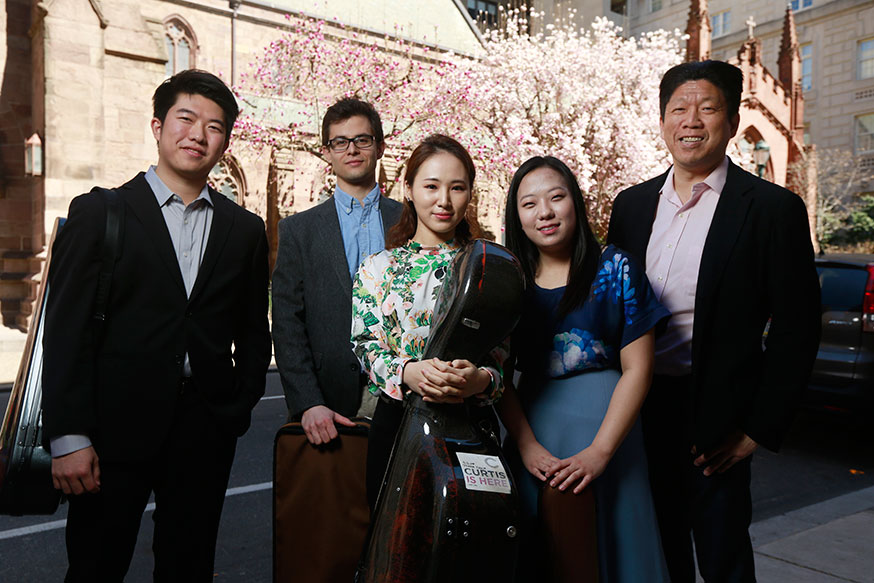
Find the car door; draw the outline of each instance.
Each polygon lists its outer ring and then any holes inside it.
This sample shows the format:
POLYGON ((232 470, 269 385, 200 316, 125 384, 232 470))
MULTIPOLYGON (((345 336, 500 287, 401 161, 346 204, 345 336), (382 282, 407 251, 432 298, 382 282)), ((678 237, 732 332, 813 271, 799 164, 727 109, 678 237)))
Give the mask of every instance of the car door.
POLYGON ((857 363, 863 342, 862 309, 868 274, 866 267, 836 263, 817 262, 817 266, 822 292, 822 332, 818 355, 811 379, 811 385, 830 386, 845 386, 853 383, 857 363))

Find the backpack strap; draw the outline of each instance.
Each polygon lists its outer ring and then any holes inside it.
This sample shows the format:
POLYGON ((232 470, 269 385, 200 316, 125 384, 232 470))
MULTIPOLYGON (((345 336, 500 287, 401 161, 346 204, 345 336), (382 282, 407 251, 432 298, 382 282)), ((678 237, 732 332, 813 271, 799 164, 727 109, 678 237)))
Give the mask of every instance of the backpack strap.
POLYGON ((91 192, 100 194, 104 199, 106 211, 106 222, 101 255, 101 266, 98 278, 93 317, 98 323, 101 328, 107 317, 107 309, 113 272, 116 259, 120 257, 121 247, 121 231, 124 213, 124 206, 116 191, 99 187, 95 187, 91 192))

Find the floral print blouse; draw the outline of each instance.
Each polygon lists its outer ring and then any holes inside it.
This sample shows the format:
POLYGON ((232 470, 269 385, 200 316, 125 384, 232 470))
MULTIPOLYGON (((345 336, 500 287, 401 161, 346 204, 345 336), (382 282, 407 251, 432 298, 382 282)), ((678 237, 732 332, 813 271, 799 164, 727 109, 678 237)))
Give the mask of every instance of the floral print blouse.
MULTIPOLYGON (((406 245, 372 255, 364 259, 355 277, 352 294, 353 306, 351 339, 354 351, 369 378, 368 389, 373 393, 383 390, 390 398, 402 400, 402 369, 407 362, 421 359, 429 336, 432 315, 438 294, 455 256, 461 246, 451 241, 436 247, 425 247, 411 240, 406 245)), ((493 379, 489 401, 497 399, 503 388, 501 366, 507 355, 507 345, 502 345, 491 351, 488 363, 482 363, 491 375, 493 379)))
POLYGON ((559 320, 557 316, 559 303, 566 288, 544 289, 535 285, 526 290, 522 319, 513 336, 517 370, 539 376, 552 378, 565 377, 591 370, 619 367, 619 350, 647 332, 658 323, 670 316, 670 312, 657 301, 644 271, 634 260, 619 248, 609 245, 602 252, 597 273, 591 286, 589 296, 581 307, 559 320))

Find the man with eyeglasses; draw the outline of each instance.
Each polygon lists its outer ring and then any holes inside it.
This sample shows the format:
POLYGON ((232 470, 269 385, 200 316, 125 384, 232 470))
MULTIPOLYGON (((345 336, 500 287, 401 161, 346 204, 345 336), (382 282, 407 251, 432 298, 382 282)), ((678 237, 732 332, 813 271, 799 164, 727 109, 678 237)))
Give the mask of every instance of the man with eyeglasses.
POLYGON ((318 206, 285 219, 279 223, 279 248, 272 284, 273 310, 273 335, 276 359, 291 420, 300 420, 309 442, 315 445, 327 444, 338 436, 336 424, 353 426, 349 418, 358 414, 372 414, 373 398, 362 390, 360 366, 350 346, 352 280, 362 259, 384 248, 386 231, 400 218, 402 204, 382 196, 375 174, 376 165, 386 149, 380 116, 370 104, 354 98, 345 98, 328 108, 322 123, 322 142, 325 156, 331 165, 337 181, 333 196, 318 206))

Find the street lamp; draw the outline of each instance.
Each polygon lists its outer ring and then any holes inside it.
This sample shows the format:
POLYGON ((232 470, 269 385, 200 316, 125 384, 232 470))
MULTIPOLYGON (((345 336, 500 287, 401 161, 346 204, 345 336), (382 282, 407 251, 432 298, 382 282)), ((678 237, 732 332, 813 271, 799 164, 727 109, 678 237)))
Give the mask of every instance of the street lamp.
POLYGON ((765 170, 770 157, 770 148, 764 140, 759 140, 755 145, 753 151, 753 156, 756 167, 758 177, 764 178, 765 170))
POLYGON ((35 133, 24 142, 25 150, 25 174, 32 176, 41 176, 43 173, 43 152, 42 143, 39 135, 35 133))

